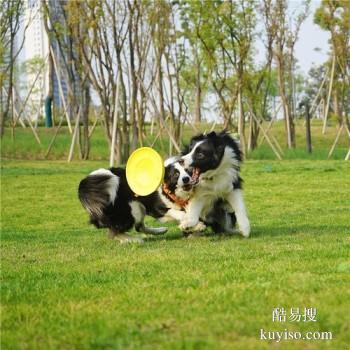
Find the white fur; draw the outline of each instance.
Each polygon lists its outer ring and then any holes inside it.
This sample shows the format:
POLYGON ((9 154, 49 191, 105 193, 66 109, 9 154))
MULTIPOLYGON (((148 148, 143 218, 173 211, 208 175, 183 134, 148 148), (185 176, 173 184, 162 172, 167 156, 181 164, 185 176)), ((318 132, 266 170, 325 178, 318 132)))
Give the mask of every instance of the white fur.
MULTIPOLYGON (((239 229, 244 237, 248 237, 250 232, 250 225, 247 216, 241 189, 233 189, 233 182, 238 179, 239 173, 236 169, 239 165, 239 161, 237 160, 233 151, 230 147, 226 146, 223 157, 219 166, 215 169, 209 170, 202 174, 200 174, 199 183, 195 189, 195 192, 186 209, 186 214, 180 225, 180 229, 185 230, 197 225, 200 217, 204 218, 208 213, 216 199, 221 198, 227 201, 235 212, 239 229)), ((195 150, 203 141, 197 143, 191 152, 182 158, 184 160, 185 168, 192 166, 192 157, 195 150)))
POLYGON ((110 170, 102 168, 98 169, 94 171, 89 174, 90 176, 99 175, 106 175, 111 176, 109 175, 114 175, 110 170))
POLYGON ((130 201, 129 204, 131 208, 131 213, 134 218, 135 222, 135 224, 142 224, 139 228, 140 232, 144 232, 143 233, 156 235, 157 234, 164 234, 167 230, 167 228, 161 227, 154 228, 152 227, 148 227, 144 225, 144 218, 146 214, 146 210, 143 204, 139 202, 135 201, 130 201))
POLYGON ((250 224, 247 215, 244 201, 243 197, 243 193, 241 189, 237 189, 233 191, 232 191, 227 198, 228 201, 233 209, 234 209, 237 220, 238 226, 242 235, 245 237, 249 237, 250 231, 250 224))
POLYGON ((166 213, 160 220, 161 222, 165 222, 175 220, 180 222, 184 219, 185 213, 185 211, 171 208, 173 209, 169 209, 166 213))
POLYGON ((129 204, 131 208, 131 213, 134 218, 136 223, 138 223, 143 222, 143 221, 145 214, 145 209, 143 205, 139 202, 135 201, 130 201, 129 204))
POLYGON ((174 166, 179 172, 179 176, 176 189, 175 192, 176 195, 183 199, 188 199, 190 196, 188 192, 183 190, 183 186, 190 183, 192 180, 188 173, 185 170, 183 166, 181 166, 178 162, 174 164, 174 166), (183 179, 186 177, 189 181, 188 183, 184 183, 183 179))
POLYGON ((200 174, 198 186, 195 189, 195 193, 194 197, 189 204, 189 211, 200 212, 200 217, 205 217, 208 212, 211 208, 214 201, 219 198, 226 198, 233 190, 233 182, 238 179, 239 174, 235 168, 239 162, 235 159, 233 150, 229 147, 225 147, 224 154, 219 166, 215 169, 209 170, 202 174, 200 174))
POLYGON ((165 160, 164 163, 164 167, 168 167, 167 166, 175 163, 178 162, 180 157, 178 156, 174 156, 172 157, 171 157, 165 160))
POLYGON ((175 195, 180 198, 184 200, 188 200, 191 196, 192 192, 190 189, 190 191, 186 191, 182 188, 181 187, 177 187, 175 190, 175 195))
POLYGON ((167 198, 162 192, 162 188, 159 188, 158 192, 162 200, 167 207, 170 208, 165 214, 163 218, 160 219, 161 222, 165 222, 175 220, 181 222, 183 219, 185 215, 185 211, 183 211, 181 207, 167 198))

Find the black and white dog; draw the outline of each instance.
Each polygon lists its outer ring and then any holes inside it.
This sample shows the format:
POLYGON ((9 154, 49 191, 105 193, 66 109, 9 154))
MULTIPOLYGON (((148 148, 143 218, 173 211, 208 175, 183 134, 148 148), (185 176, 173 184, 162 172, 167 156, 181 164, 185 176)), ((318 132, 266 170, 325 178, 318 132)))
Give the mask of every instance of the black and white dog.
POLYGON ((171 219, 181 221, 185 216, 184 208, 190 196, 194 182, 191 177, 175 159, 171 159, 165 162, 165 173, 163 185, 156 191, 146 196, 136 196, 130 188, 127 182, 125 169, 121 168, 100 169, 91 173, 79 183, 78 195, 81 203, 90 216, 90 223, 95 225, 98 228, 109 228, 109 238, 115 238, 122 242, 142 242, 141 238, 127 235, 126 232, 134 227, 139 232, 150 234, 163 234, 168 230, 164 227, 154 228, 145 227, 144 220, 145 215, 149 215, 155 218, 171 219))
POLYGON ((235 214, 240 232, 244 237, 248 237, 250 233, 250 224, 247 215, 242 192, 242 180, 240 177, 240 167, 242 159, 241 153, 238 145, 226 132, 218 133, 212 132, 207 135, 199 135, 192 138, 189 146, 182 157, 182 163, 185 169, 191 169, 193 172, 192 178, 198 182, 186 209, 186 213, 179 227, 184 231, 189 230, 197 225, 200 218, 204 218, 208 216, 217 200, 221 200, 229 205, 230 211, 235 214))

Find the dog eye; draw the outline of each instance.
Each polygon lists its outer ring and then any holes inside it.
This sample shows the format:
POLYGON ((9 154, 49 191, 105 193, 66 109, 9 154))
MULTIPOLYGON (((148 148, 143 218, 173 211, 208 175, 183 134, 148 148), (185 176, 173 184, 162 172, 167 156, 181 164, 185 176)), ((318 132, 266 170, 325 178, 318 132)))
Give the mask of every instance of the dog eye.
POLYGON ((197 158, 200 159, 204 159, 205 157, 205 155, 201 152, 200 152, 196 154, 197 158))

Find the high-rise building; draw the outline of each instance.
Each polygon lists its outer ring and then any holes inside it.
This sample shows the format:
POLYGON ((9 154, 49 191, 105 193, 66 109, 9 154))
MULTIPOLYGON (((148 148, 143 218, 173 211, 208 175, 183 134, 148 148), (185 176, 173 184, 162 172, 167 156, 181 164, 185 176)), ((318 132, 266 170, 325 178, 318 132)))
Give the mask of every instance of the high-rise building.
POLYGON ((25 71, 26 85, 26 89, 28 93, 32 89, 30 100, 32 104, 37 104, 42 103, 48 90, 49 83, 48 78, 48 69, 47 64, 49 48, 48 37, 45 31, 42 12, 40 6, 40 0, 28 0, 25 10, 25 27, 26 27, 24 43, 24 58, 26 65, 25 71), (34 65, 35 60, 38 62, 34 65), (46 61, 42 63, 42 65, 40 61, 46 61), (41 69, 38 71, 39 65, 41 69), (34 88, 31 87, 34 83, 34 88))
MULTIPOLYGON (((49 44, 49 39, 45 29, 43 12, 41 0, 27 0, 27 4, 25 12, 25 25, 27 29, 25 33, 24 50, 24 58, 27 63, 31 61, 38 61, 36 67, 40 66, 40 62, 44 62, 41 71, 34 71, 26 70, 26 80, 27 90, 28 92, 35 80, 35 85, 30 98, 33 103, 42 105, 45 98, 48 94, 49 86, 49 66, 48 62, 50 49, 49 44)), ((60 87, 67 102, 68 91, 65 76, 62 71, 64 66, 62 54, 60 51, 57 41, 52 37, 50 37, 51 48, 54 54, 57 69, 62 69, 57 76, 55 68, 52 76, 53 98, 53 102, 56 107, 63 108, 62 101, 60 97, 60 87)), ((47 4, 50 10, 50 14, 51 18, 54 23, 60 22, 64 19, 62 7, 65 1, 59 0, 48 0, 47 4)), ((64 40, 66 43, 71 39, 65 35, 64 40)), ((75 88, 79 94, 79 89, 75 88)))

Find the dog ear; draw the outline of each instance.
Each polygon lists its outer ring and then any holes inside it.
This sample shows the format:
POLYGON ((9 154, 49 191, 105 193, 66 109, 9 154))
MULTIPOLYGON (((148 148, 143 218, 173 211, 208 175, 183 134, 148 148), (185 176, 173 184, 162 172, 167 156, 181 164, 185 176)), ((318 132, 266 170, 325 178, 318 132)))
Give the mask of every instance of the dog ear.
POLYGON ((171 169, 171 165, 166 165, 168 166, 165 166, 164 178, 164 182, 165 182, 169 181, 171 169))
POLYGON ((212 138, 217 136, 216 132, 214 131, 210 132, 207 136, 207 137, 212 138))

